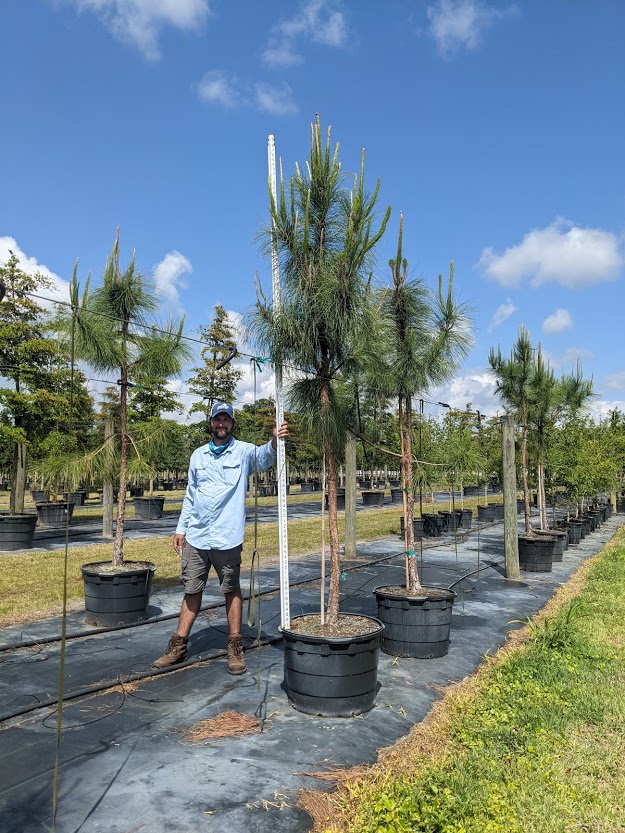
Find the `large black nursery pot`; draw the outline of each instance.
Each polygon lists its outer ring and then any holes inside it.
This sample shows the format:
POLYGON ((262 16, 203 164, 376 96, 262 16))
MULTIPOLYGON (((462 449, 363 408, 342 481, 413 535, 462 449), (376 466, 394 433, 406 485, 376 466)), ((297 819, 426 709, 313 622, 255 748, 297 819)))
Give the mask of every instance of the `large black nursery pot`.
POLYGON ((456 595, 454 591, 442 588, 424 586, 413 594, 409 594, 404 587, 378 587, 374 589, 378 607, 378 617, 385 627, 381 639, 381 647, 384 652, 394 656, 420 658, 428 658, 441 657, 448 654, 453 604, 456 595))
POLYGON ((86 490, 75 490, 77 491, 63 493, 63 501, 72 503, 76 506, 83 506, 85 503, 87 493, 86 490))
POLYGON ((552 570, 554 550, 556 542, 555 537, 550 535, 520 535, 518 538, 519 560, 519 566, 521 570, 532 572, 548 572, 552 570))
MULTIPOLYGON (((413 534, 415 539, 422 539, 424 532, 424 527, 423 518, 419 517, 417 518, 413 518, 413 534)), ((405 532, 405 523, 404 516, 401 516, 400 521, 400 535, 403 539, 405 532)))
POLYGON ((581 521, 571 520, 567 522, 569 534, 569 546, 577 545, 581 542, 583 525, 581 521))
MULTIPOLYGON (((370 620, 372 631, 354 636, 332 637, 320 635, 310 635, 289 629, 282 630, 285 651, 284 662, 285 685, 289 702, 296 709, 307 714, 329 717, 348 717, 369 711, 374 706, 377 690, 377 673, 381 633, 384 628, 383 623, 372 617, 363 617, 370 620)), ((356 614, 341 614, 341 620, 356 614)))
MULTIPOLYGON (((337 488, 336 492, 337 492, 336 498, 337 508, 338 511, 345 511, 345 488, 337 488)), ((328 509, 329 507, 329 496, 327 492, 325 495, 325 508, 328 509)))
POLYGON ((28 513, 22 514, 0 514, 0 551, 12 551, 31 548, 33 544, 34 534, 38 519, 36 514, 28 513))
POLYGON ((472 525, 473 513, 471 509, 461 509, 461 517, 460 526, 464 529, 471 529, 472 525))
POLYGON ((480 505, 479 504, 477 508, 478 512, 478 520, 484 522, 494 522, 496 518, 496 511, 494 505, 491 504, 486 506, 480 505))
POLYGON ((148 607, 153 575, 156 568, 152 562, 129 562, 119 569, 113 568, 110 562, 97 562, 83 565, 81 569, 84 583, 85 609, 85 620, 87 624, 99 627, 112 627, 141 621, 148 618, 148 607))
POLYGON ((384 492, 381 490, 370 490, 366 491, 362 491, 363 506, 376 506, 378 507, 383 505, 384 497, 384 492))
POLYGON ((397 504, 403 503, 403 490, 401 487, 397 487, 391 486, 390 490, 391 496, 391 503, 399 503, 397 504))
POLYGON ((52 528, 64 528, 68 522, 71 524, 74 508, 74 503, 62 501, 50 501, 52 502, 37 503, 36 506, 39 523, 41 527, 52 528))
POLYGON ((134 500, 135 517, 139 519, 160 519, 163 514, 165 497, 136 497, 134 500))
POLYGON ((32 499, 35 504, 48 501, 48 492, 44 490, 31 490, 31 495, 32 499))
POLYGON ((468 485, 463 488, 463 493, 465 497, 478 497, 481 491, 479 485, 468 485))
POLYGON ((547 529, 545 530, 535 530, 535 534, 540 536, 553 537, 556 539, 554 544, 552 562, 554 563, 563 561, 563 558, 565 550, 568 546, 568 531, 555 529, 547 529))

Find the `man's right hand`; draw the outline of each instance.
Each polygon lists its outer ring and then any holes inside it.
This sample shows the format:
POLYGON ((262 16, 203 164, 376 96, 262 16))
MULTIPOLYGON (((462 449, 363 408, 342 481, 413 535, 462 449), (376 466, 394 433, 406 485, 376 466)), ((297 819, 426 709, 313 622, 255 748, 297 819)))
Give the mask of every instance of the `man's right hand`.
POLYGON ((180 534, 175 534, 173 537, 173 548, 179 555, 182 551, 184 546, 184 535, 180 534))

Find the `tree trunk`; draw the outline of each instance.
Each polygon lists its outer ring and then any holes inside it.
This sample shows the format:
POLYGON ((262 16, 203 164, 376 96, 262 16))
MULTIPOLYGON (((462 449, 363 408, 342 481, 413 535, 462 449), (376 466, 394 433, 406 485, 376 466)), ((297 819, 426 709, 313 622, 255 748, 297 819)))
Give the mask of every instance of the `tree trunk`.
POLYGON ((328 444, 326 448, 327 471, 328 477, 328 505, 330 552, 330 581, 327 614, 327 625, 333 625, 337 623, 339 612, 339 589, 341 568, 340 563, 339 538, 337 510, 337 466, 333 451, 328 444))
POLYGON ((113 566, 120 567, 123 563, 124 528, 126 500, 127 476, 127 452, 128 448, 127 427, 127 387, 128 375, 126 367, 122 367, 120 375, 120 460, 119 483, 116 525, 112 560, 113 566))
POLYGON ((12 483, 10 497, 10 514, 22 514, 24 511, 24 498, 26 478, 27 456, 27 446, 23 443, 16 443, 14 451, 14 455, 12 477, 12 483))
MULTIPOLYGON (((102 497, 103 507, 103 514, 102 535, 104 539, 109 540, 113 539, 113 492, 114 484, 111 476, 103 481, 103 493, 102 497)), ((114 421, 113 418, 107 418, 105 424, 105 441, 112 443, 115 431, 114 421)))
POLYGON ((345 455, 345 545, 344 552, 345 558, 355 558, 356 554, 356 438, 348 432, 345 455))
POLYGON ((518 527, 516 497, 516 475, 514 429, 514 419, 513 415, 507 415, 503 421, 502 442, 503 466, 504 533, 504 544, 505 572, 506 578, 516 579, 520 578, 520 573, 518 547, 518 527))
POLYGON ((405 529, 407 589, 410 593, 417 592, 421 586, 419 580, 417 571, 413 521, 414 517, 414 496, 412 462, 412 405, 410 397, 406 397, 402 436, 402 487, 404 491, 404 525, 405 529))
POLYGON ((524 506, 525 528, 525 533, 531 533, 532 529, 531 524, 530 501, 528 482, 527 465, 527 425, 522 421, 521 432, 521 462, 523 486, 524 498, 524 506))

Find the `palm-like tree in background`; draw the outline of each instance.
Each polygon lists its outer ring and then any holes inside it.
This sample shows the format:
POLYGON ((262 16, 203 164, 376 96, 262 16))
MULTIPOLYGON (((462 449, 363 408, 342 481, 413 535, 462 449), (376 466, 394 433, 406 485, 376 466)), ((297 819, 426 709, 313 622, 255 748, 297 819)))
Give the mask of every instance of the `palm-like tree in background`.
POLYGON ((390 263, 393 285, 380 291, 384 350, 373 365, 374 377, 389 396, 393 396, 398 404, 405 528, 407 591, 414 592, 420 587, 415 558, 408 555, 414 553, 414 483, 412 442, 413 420, 413 398, 425 394, 431 386, 439 385, 449 379, 461 358, 467 354, 471 341, 471 330, 467 308, 458 304, 453 295, 453 262, 445 294, 443 290, 443 278, 439 275, 438 292, 435 297, 419 279, 407 280, 408 263, 402 254, 403 219, 400 215, 397 255, 390 263))
POLYGON ((91 291, 88 277, 81 299, 76 267, 70 288, 72 312, 59 318, 59 328, 66 338, 73 336, 76 357, 103 374, 118 373, 119 399, 119 487, 115 536, 113 546, 112 562, 115 567, 123 565, 123 540, 128 470, 129 435, 128 430, 128 387, 155 378, 166 379, 179 374, 186 359, 190 357, 190 351, 182 341, 183 320, 177 322, 172 319, 162 328, 158 329, 152 318, 159 308, 153 289, 136 269, 134 252, 128 267, 122 272, 119 267, 119 229, 112 251, 106 263, 102 285, 91 291))
POLYGON ((532 533, 530 510, 528 475, 528 429, 531 392, 530 387, 533 371, 534 360, 529 332, 522 326, 519 331, 518 337, 512 348, 510 358, 504 360, 500 347, 496 353, 492 347, 488 361, 496 376, 496 392, 500 397, 507 412, 515 415, 516 421, 521 425, 521 465, 524 501, 525 532, 532 533))

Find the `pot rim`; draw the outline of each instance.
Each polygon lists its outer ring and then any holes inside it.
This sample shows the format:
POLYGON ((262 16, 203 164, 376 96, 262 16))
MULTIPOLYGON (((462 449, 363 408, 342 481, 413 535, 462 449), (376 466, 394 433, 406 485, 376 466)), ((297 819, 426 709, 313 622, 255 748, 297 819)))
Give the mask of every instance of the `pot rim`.
POLYGON ((125 569, 122 567, 115 569, 110 569, 111 565, 111 561, 100 561, 98 562, 91 562, 81 566, 81 570, 83 574, 94 575, 127 575, 138 574, 148 572, 154 573, 156 569, 156 564, 148 561, 142 562, 128 561, 124 561, 125 565, 143 564, 144 566, 125 569), (105 570, 98 570, 97 568, 103 564, 108 568, 105 570))
MULTIPOLYGON (((348 636, 326 636, 322 634, 312 635, 292 630, 288 628, 279 627, 280 632, 289 639, 293 640, 297 639, 309 643, 327 643, 333 645, 349 643, 369 641, 371 638, 381 634, 385 627, 384 623, 376 617, 368 614, 346 613, 339 613, 339 617, 365 618, 376 624, 373 629, 364 633, 348 636)), ((316 614, 305 614, 292 618, 297 619, 304 618, 309 615, 318 615, 316 614)))
MULTIPOLYGON (((383 588, 388 587, 401 587, 401 585, 390 585, 381 585, 373 589, 374 594, 377 596, 395 598, 402 598, 422 600, 437 599, 437 595, 429 593, 427 594, 411 593, 406 592, 402 593, 386 593, 383 588)), ((437 591, 442 598, 457 597, 457 592, 449 588, 440 587, 435 585, 422 585, 422 588, 437 591)))

